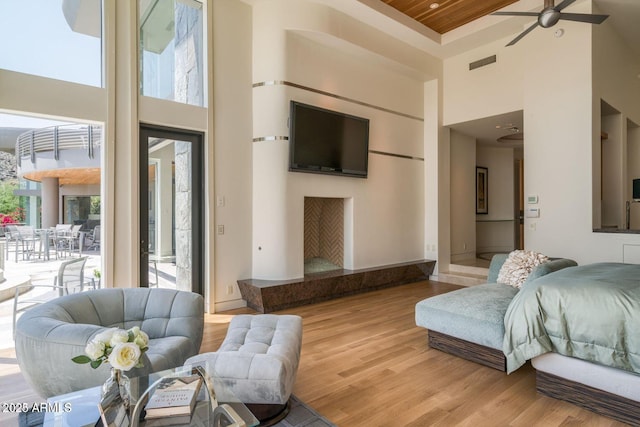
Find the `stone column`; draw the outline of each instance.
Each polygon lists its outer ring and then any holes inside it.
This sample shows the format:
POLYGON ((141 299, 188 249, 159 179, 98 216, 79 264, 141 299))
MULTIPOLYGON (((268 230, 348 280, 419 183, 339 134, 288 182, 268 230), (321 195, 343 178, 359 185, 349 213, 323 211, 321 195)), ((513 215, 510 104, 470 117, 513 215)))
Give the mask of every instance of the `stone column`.
POLYGON ((41 184, 41 192, 42 202, 41 206, 42 210, 42 228, 55 227, 59 220, 59 178, 43 178, 41 184))
POLYGON ((175 230, 176 252, 176 281, 177 289, 191 291, 192 281, 192 197, 191 181, 192 177, 191 172, 191 147, 189 142, 175 141, 175 230))

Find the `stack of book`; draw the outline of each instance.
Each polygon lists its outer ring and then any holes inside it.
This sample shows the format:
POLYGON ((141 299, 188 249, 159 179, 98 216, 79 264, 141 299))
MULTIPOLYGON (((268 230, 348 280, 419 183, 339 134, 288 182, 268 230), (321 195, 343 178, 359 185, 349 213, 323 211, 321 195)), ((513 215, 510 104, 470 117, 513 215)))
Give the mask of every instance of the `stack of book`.
POLYGON ((168 377, 161 380, 145 407, 145 425, 152 426, 172 425, 189 424, 196 402, 199 391, 203 381, 201 376, 197 375, 191 375, 180 377, 168 377))

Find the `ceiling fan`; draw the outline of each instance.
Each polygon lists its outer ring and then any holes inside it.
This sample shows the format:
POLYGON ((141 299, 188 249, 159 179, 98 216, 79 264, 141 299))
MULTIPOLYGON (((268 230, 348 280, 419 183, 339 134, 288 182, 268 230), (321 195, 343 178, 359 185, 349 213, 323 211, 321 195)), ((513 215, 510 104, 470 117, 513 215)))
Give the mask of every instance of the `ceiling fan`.
POLYGON ((511 41, 507 46, 513 45, 538 26, 545 28, 549 28, 553 26, 560 20, 564 20, 596 24, 602 23, 609 15, 584 14, 580 13, 566 13, 560 12, 565 8, 577 0, 564 0, 556 6, 554 6, 554 0, 544 0, 544 9, 540 12, 495 12, 491 15, 516 16, 537 16, 537 21, 511 41))

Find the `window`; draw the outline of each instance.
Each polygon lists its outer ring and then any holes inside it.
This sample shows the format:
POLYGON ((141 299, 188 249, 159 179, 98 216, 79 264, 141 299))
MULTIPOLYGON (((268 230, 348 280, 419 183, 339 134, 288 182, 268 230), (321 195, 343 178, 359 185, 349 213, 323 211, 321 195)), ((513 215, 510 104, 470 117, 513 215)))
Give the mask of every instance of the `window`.
POLYGON ((13 71, 93 86, 102 87, 102 0, 21 0, 0 2, 0 44, 0 68, 13 71))
POLYGON ((100 216, 100 196, 63 196, 64 223, 69 224, 88 224, 85 228, 90 229, 99 224, 100 216))
POLYGON ((203 23, 202 4, 194 0, 139 0, 140 31, 141 51, 141 95, 198 106, 204 106, 204 94, 203 23))

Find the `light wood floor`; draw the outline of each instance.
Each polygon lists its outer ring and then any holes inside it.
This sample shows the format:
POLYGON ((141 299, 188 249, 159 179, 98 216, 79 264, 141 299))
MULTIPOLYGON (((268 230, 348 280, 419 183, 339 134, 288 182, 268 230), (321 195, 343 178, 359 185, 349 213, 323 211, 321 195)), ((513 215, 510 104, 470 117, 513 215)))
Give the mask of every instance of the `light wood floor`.
MULTIPOLYGON (((454 425, 487 426, 617 426, 623 425, 572 405, 539 395, 535 391, 534 371, 529 364, 510 375, 463 360, 427 347, 427 331, 414 325, 414 304, 429 296, 458 288, 453 285, 426 281, 278 312, 303 316, 303 349, 294 394, 338 426, 450 426, 454 425)), ((10 351, 0 351, 0 402, 39 401, 22 378, 15 362, 15 354, 10 351)), ((215 351, 224 337, 229 320, 234 314, 254 312, 249 308, 206 316, 202 352, 215 351)), ((12 419, 0 413, 0 425, 11 425, 12 419)))

